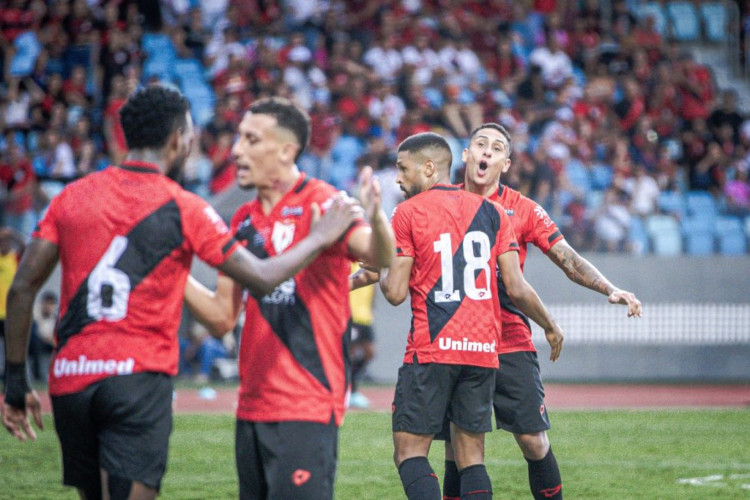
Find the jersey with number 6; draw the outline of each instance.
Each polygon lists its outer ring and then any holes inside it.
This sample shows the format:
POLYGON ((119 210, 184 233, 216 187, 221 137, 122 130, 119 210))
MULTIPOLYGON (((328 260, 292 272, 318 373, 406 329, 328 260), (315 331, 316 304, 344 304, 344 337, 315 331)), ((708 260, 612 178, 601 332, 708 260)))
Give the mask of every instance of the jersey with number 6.
POLYGON ((56 331, 57 348, 49 373, 49 394, 61 395, 79 391, 105 377, 148 371, 176 375, 178 364, 177 330, 180 322, 185 285, 194 254, 213 266, 220 265, 238 246, 224 222, 208 204, 161 174, 154 164, 128 162, 121 167, 111 167, 70 184, 53 200, 33 236, 57 244, 62 272, 60 311, 56 331))
POLYGON ((518 249, 508 217, 500 206, 479 196, 462 190, 458 186, 438 185, 401 203, 394 212, 392 223, 396 240, 397 256, 414 258, 409 285, 413 318, 403 362, 458 364, 494 368, 498 366, 497 347, 501 334, 496 278, 497 259, 500 254, 518 249))

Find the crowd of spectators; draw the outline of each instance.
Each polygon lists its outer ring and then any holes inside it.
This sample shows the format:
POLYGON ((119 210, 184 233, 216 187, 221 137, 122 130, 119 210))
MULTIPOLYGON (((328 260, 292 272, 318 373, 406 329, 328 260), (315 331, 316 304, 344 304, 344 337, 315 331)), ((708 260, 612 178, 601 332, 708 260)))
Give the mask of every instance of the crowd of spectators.
POLYGON ((697 63, 683 47, 659 35, 652 18, 637 16, 637 0, 613 0, 607 17, 597 0, 204 0, 0 0, 0 43, 3 68, 0 107, 3 135, 0 139, 3 222, 28 235, 47 202, 70 180, 121 161, 127 151, 117 116, 130 91, 154 81, 185 86, 143 69, 153 56, 143 49, 144 34, 157 33, 167 37, 177 59, 197 61, 215 104, 208 115, 196 117, 201 135, 188 163, 185 186, 207 198, 235 184, 230 148, 244 108, 255 99, 271 95, 289 96, 310 112, 313 128, 310 146, 299 162, 302 169, 343 189, 352 189, 359 168, 369 163, 380 172, 388 210, 400 200, 393 163, 395 146, 409 134, 430 130, 446 135, 454 151, 454 181, 462 181, 460 154, 472 129, 487 120, 501 123, 513 134, 513 165, 502 181, 532 197, 548 210, 579 250, 631 251, 627 235, 631 221, 658 212, 658 195, 665 191, 708 190, 724 210, 744 216, 750 214, 750 120, 737 106, 737 95, 731 88, 718 88, 709 68, 697 63))

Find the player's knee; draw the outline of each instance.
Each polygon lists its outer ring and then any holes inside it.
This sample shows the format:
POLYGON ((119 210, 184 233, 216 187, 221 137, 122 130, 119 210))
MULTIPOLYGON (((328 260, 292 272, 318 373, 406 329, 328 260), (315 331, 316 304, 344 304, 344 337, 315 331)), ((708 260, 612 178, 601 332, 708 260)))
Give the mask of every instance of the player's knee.
POLYGON ((540 433, 528 434, 516 434, 515 437, 525 458, 532 460, 541 460, 547 455, 550 446, 546 432, 538 432, 540 433))

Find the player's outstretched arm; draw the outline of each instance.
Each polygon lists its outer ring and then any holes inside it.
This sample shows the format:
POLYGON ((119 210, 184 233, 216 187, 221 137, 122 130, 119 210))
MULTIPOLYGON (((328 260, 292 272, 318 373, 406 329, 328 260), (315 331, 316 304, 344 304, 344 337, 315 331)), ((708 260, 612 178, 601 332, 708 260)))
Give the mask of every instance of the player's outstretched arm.
POLYGON ((313 204, 313 224, 307 237, 284 253, 267 259, 259 259, 243 247, 238 247, 218 268, 227 275, 231 277, 255 293, 265 295, 271 292, 285 280, 293 276, 316 258, 320 252, 338 240, 361 213, 361 208, 348 198, 338 197, 324 215, 320 217, 320 208, 313 204))
POLYGON ((498 256, 498 263, 503 281, 509 296, 516 306, 527 316, 544 329, 546 338, 551 348, 550 360, 554 362, 560 357, 564 336, 562 330, 548 311, 535 291, 525 279, 521 270, 517 251, 508 251, 498 256))
POLYGON ((394 257, 395 248, 393 231, 387 217, 382 208, 382 196, 379 181, 374 177, 371 167, 365 167, 360 176, 360 185, 359 198, 371 227, 363 226, 356 229, 351 234, 347 243, 351 253, 374 268, 382 268, 389 267, 394 257))
POLYGON ((36 435, 28 420, 27 408, 30 411, 38 428, 43 429, 40 400, 36 392, 32 390, 28 381, 26 365, 27 353, 34 300, 39 290, 53 271, 58 260, 58 246, 43 239, 34 239, 26 249, 8 294, 7 303, 8 314, 5 322, 6 362, 5 398, 3 404, 3 425, 13 436, 22 441, 28 438, 35 440, 36 435))
POLYGON ((573 282, 607 296, 610 303, 627 305, 629 317, 640 317, 642 313, 642 304, 633 293, 617 288, 592 264, 575 251, 564 239, 552 246, 547 255, 566 275, 573 282))
POLYGON ((217 279, 216 291, 210 290, 193 277, 189 276, 185 290, 185 303, 195 319, 205 326, 212 336, 220 339, 236 325, 242 307, 242 287, 226 275, 220 274, 217 279))

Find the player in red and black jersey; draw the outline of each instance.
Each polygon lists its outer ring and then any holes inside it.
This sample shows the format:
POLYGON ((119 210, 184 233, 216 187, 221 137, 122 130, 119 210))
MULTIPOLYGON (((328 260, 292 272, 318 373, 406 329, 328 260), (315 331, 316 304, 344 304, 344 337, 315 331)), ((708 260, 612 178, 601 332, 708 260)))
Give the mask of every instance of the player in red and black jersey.
MULTIPOLYGON (((528 243, 534 244, 558 266, 563 270, 570 280, 607 296, 610 303, 627 305, 629 316, 641 316, 642 305, 635 295, 612 285, 600 271, 571 247, 543 208, 517 191, 500 183, 501 174, 510 168, 511 138, 506 129, 498 124, 489 123, 481 126, 472 133, 468 147, 463 152, 462 158, 466 166, 465 189, 501 204, 510 218, 519 246, 520 265, 523 269, 528 243)), ((503 289, 502 280, 498 280, 503 336, 498 349, 500 366, 497 378, 494 400, 497 427, 512 432, 528 464, 530 488, 535 499, 562 499, 562 483, 558 466, 546 433, 550 427, 536 350, 532 341, 529 320, 514 305, 503 289)), ((459 498, 459 477, 450 446, 446 446, 447 459, 443 494, 448 499, 459 498)), ((548 334, 547 339, 552 347, 551 360, 555 361, 559 356, 562 339, 551 338, 548 334)))
POLYGON ((440 498, 440 485, 426 457, 433 437, 442 428, 446 414, 451 420, 450 432, 456 446, 462 493, 478 500, 492 497, 491 484, 484 465, 484 433, 491 430, 492 396, 497 365, 496 347, 501 338, 495 269, 500 268, 507 291, 517 305, 544 327, 548 335, 562 337, 562 333, 522 274, 518 262, 517 245, 507 216, 500 206, 449 184, 451 153, 446 140, 433 132, 410 136, 399 146, 397 159, 398 183, 408 199, 397 207, 392 219, 397 249, 393 265, 380 271, 380 284, 387 301, 398 306, 410 292, 413 317, 404 362, 399 372, 393 408, 394 458, 408 498, 440 498))
POLYGON ((177 333, 186 281, 194 254, 259 293, 267 292, 301 269, 349 228, 358 210, 343 200, 324 217, 297 251, 264 262, 241 246, 215 211, 200 198, 184 190, 169 177, 179 177, 193 142, 194 130, 187 99, 175 91, 154 85, 132 95, 120 113, 130 152, 127 161, 68 185, 51 203, 23 257, 8 297, 6 382, 2 424, 19 440, 36 437, 26 415, 29 408, 38 427, 42 426, 38 396, 30 389, 26 375, 26 351, 34 297, 59 261, 62 268, 60 314, 55 334, 56 346, 48 379, 56 430, 61 443, 65 484, 77 487, 82 498, 155 498, 166 467, 168 441, 172 422, 172 376, 177 373, 178 357, 177 333))
MULTIPOLYGON (((344 416, 350 385, 349 349, 351 322, 348 277, 353 259, 388 266, 394 253, 392 232, 380 205, 380 188, 368 167, 363 174, 360 197, 368 219, 357 219, 341 240, 319 256, 311 265, 267 294, 248 294, 239 357, 240 384, 236 436, 236 456, 241 498, 280 498, 317 499, 332 498, 338 447, 338 430, 344 416)), ((325 210, 337 189, 300 171, 295 163, 308 142, 310 127, 308 115, 288 100, 275 98, 255 101, 243 118, 234 148, 240 187, 257 189, 257 198, 241 206, 231 221, 232 233, 257 256, 283 255, 296 247, 310 229, 311 207, 319 203, 325 210)), ((220 274, 215 293, 191 279, 184 296, 195 317, 218 336, 235 327, 241 307, 243 286, 220 274)))

